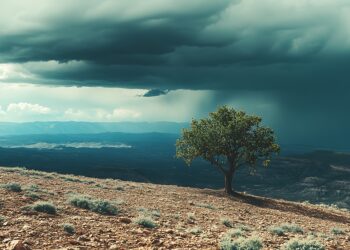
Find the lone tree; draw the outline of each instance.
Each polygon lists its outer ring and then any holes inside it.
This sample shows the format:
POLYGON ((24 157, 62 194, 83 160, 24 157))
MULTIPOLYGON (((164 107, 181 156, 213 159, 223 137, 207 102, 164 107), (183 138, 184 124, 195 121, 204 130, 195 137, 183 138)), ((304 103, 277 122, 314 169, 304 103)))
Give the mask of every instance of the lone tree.
POLYGON ((273 153, 278 153, 280 149, 279 145, 275 141, 274 133, 272 129, 261 125, 262 118, 257 116, 249 115, 245 113, 226 106, 222 106, 215 112, 210 113, 208 118, 197 120, 193 119, 189 129, 183 129, 181 137, 176 143, 176 158, 183 158, 189 166, 195 158, 200 157, 208 161, 225 175, 225 192, 228 194, 233 194, 232 185, 233 176, 237 169, 243 166, 247 166, 254 170, 258 162, 267 167, 270 162, 270 158, 273 153))

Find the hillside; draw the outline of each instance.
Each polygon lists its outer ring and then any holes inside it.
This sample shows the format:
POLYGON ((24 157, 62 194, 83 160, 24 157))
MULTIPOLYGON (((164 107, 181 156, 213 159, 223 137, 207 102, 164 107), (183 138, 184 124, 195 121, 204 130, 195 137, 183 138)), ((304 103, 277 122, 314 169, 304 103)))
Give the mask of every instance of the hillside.
POLYGON ((227 197, 219 190, 189 188, 166 185, 149 184, 107 179, 99 179, 11 168, 0 168, 0 195, 1 199, 0 210, 0 249, 15 249, 19 250, 32 249, 218 249, 221 241, 230 237, 234 240, 239 237, 260 239, 264 249, 279 249, 293 238, 315 240, 326 246, 326 249, 350 249, 350 215, 348 211, 327 207, 269 199, 241 193, 235 197, 227 197), (51 202, 55 207, 40 202, 51 202))

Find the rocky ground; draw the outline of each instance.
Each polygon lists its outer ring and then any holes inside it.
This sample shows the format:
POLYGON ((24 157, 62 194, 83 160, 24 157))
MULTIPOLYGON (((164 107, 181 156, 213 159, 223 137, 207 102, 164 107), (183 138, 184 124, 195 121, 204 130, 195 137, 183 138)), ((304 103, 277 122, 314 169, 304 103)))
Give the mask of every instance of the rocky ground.
POLYGON ((220 244, 231 231, 230 237, 233 241, 237 238, 254 238, 261 241, 264 249, 283 249, 283 245, 294 238, 315 240, 324 245, 326 249, 350 249, 350 212, 338 209, 270 199, 243 194, 239 194, 234 197, 228 197, 220 190, 199 189, 131 182, 108 179, 98 179, 10 168, 0 168, 0 184, 4 185, 0 190, 0 249, 26 250, 31 249, 219 249, 220 244), (68 201, 79 194, 110 202, 119 212, 114 215, 106 215, 93 211, 74 206, 68 201), (30 206, 40 201, 52 202, 57 211, 53 214, 37 211, 30 206), (299 230, 283 231, 280 236, 272 232, 271 227, 279 228, 286 222, 299 230), (72 230, 64 229, 64 224, 70 224, 72 230))

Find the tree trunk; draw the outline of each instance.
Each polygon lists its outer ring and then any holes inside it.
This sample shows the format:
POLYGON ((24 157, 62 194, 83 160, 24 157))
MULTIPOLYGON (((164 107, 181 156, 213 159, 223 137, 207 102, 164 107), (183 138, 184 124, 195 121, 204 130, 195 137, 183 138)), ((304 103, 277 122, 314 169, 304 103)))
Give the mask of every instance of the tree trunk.
POLYGON ((234 194, 233 193, 232 186, 233 173, 229 172, 230 173, 226 173, 225 176, 225 192, 230 195, 234 194))

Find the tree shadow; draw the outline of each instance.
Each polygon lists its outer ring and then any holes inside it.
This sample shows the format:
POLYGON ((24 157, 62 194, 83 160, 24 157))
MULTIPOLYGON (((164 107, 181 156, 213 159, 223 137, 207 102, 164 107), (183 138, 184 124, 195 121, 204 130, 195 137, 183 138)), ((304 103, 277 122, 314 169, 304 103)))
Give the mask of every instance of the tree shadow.
POLYGON ((323 211, 319 209, 305 206, 294 202, 290 202, 281 200, 277 200, 268 198, 255 196, 236 192, 235 191, 233 195, 229 195, 220 190, 211 190, 205 189, 200 192, 210 195, 220 197, 225 197, 231 200, 241 202, 255 206, 268 209, 279 210, 277 211, 292 213, 324 220, 327 220, 339 223, 343 223, 345 224, 350 223, 350 215, 346 216, 339 213, 328 211, 323 211))

